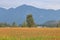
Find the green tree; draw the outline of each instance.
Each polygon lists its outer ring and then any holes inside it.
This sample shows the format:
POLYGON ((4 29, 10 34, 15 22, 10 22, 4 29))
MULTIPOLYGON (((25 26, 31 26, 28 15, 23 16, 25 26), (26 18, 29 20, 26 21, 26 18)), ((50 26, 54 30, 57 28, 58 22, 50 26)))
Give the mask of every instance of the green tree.
POLYGON ((17 27, 18 26, 14 21, 12 24, 12 27, 17 27))
POLYGON ((27 27, 27 24, 25 20, 22 24, 22 27, 27 27))
POLYGON ((58 21, 57 26, 58 27, 60 27, 60 21, 58 21))
POLYGON ((28 28, 29 27, 36 27, 35 22, 34 22, 32 14, 28 14, 30 15, 27 15, 26 20, 28 28))
POLYGON ((5 22, 6 23, 0 23, 0 27, 10 27, 10 25, 9 24, 5 22))

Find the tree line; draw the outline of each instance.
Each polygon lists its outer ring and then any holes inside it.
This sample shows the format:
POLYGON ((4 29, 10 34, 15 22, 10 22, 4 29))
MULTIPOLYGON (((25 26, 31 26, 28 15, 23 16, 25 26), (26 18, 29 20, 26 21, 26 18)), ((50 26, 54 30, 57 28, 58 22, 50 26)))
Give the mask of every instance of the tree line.
POLYGON ((26 21, 25 21, 20 25, 19 25, 15 22, 11 23, 13 24, 4 23, 0 23, 0 27, 36 27, 36 25, 33 18, 32 14, 28 14, 26 17, 26 21))
POLYGON ((47 21, 46 23, 42 24, 36 24, 33 18, 32 14, 28 14, 26 17, 26 19, 23 23, 19 25, 15 22, 14 22, 11 24, 5 23, 7 22, 3 23, 0 23, 0 27, 41 27, 39 26, 46 27, 51 27, 49 28, 56 27, 60 27, 60 21, 57 21, 57 22, 53 20, 54 21, 47 21))

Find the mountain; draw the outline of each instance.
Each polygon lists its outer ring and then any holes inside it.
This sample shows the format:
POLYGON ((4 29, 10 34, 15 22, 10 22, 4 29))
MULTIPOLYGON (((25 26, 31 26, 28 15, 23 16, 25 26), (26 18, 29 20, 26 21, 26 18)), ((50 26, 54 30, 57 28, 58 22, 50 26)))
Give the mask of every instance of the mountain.
POLYGON ((49 27, 60 27, 60 19, 59 21, 51 20, 49 21, 48 21, 41 25, 44 27, 44 26, 49 27))
POLYGON ((60 20, 60 10, 47 9, 42 9, 38 8, 28 5, 24 5, 26 4, 22 5, 16 8, 12 8, 8 9, 0 8, 0 22, 5 22, 10 23, 15 22, 19 24, 20 24, 26 20, 26 15, 28 14, 32 14, 36 24, 41 24, 47 21, 52 20, 60 20))
POLYGON ((41 25, 43 25, 49 27, 57 27, 57 23, 58 24, 60 23, 57 21, 52 20, 48 21, 41 25))

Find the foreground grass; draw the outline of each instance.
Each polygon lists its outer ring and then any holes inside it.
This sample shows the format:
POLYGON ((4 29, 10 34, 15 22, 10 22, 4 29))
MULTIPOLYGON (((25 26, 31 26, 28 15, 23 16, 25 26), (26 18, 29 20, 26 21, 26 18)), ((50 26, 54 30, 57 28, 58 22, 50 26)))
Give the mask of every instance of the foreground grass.
POLYGON ((14 37, 0 37, 0 40, 59 40, 60 38, 60 36, 56 37, 58 36, 52 37, 54 36, 44 36, 46 37, 41 36, 39 37, 28 37, 30 38, 26 37, 28 38, 23 38, 21 37, 18 39, 14 37))
POLYGON ((0 40, 60 40, 60 28, 0 28, 0 40))

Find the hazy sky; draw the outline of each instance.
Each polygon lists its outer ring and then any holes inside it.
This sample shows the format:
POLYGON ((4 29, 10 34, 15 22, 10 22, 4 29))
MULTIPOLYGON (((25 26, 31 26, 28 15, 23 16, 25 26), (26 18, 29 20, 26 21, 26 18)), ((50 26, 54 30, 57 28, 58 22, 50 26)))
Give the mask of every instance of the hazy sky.
POLYGON ((52 9, 60 9, 60 0, 0 0, 0 7, 6 8, 10 8, 13 7, 14 8, 24 4, 31 5, 39 8, 52 9))

